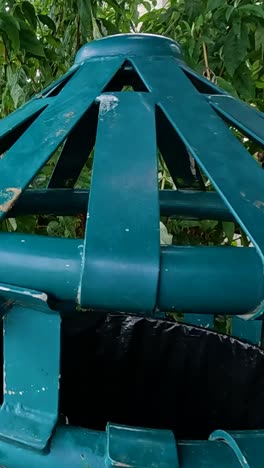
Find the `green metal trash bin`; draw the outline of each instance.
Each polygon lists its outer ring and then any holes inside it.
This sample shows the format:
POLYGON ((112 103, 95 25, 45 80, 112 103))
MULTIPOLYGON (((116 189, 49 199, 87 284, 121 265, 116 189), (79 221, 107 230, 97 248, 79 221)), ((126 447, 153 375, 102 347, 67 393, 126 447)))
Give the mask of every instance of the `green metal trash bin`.
POLYGON ((172 40, 152 35, 129 34, 110 37, 87 44, 78 53, 74 64, 67 74, 0 123, 0 219, 30 214, 86 215, 85 239, 70 239, 0 232, 0 292, 3 321, 3 402, 0 412, 0 464, 6 468, 43 467, 99 468, 112 466, 141 468, 166 467, 262 467, 264 458, 263 351, 259 346, 262 334, 264 222, 263 171, 229 129, 234 127, 260 145, 264 144, 264 115, 230 96, 186 66, 179 45, 172 40), (252 243, 252 247, 160 246, 160 215, 200 219, 236 220, 252 243), (32 180, 55 153, 60 155, 48 185, 44 190, 31 189, 32 180), (159 191, 157 176, 158 148, 177 189, 159 191), (232 338, 213 332, 216 314, 232 315, 232 338), (92 183, 82 190, 76 188, 78 177, 93 151, 92 183), (185 325, 166 319, 164 313, 183 313, 185 325), (211 179, 215 192, 206 191, 204 177, 211 179))

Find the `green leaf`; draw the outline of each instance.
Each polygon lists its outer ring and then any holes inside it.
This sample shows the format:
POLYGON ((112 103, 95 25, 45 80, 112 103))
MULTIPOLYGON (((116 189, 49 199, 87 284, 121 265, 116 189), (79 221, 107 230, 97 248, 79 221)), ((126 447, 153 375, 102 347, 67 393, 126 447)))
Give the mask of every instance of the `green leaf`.
POLYGON ((103 36, 112 35, 118 34, 119 32, 118 28, 110 21, 104 18, 98 18, 97 21, 100 31, 103 36))
POLYGON ((218 85, 224 90, 230 94, 236 97, 238 97, 237 93, 235 89, 232 84, 223 78, 218 76, 216 78, 217 82, 217 86, 218 85))
POLYGON ((231 16, 234 10, 234 7, 232 6, 228 6, 225 13, 225 17, 227 22, 229 22, 231 16))
POLYGON ((185 11, 190 20, 195 20, 204 10, 204 2, 201 0, 185 0, 184 3, 185 11))
POLYGON ((229 243, 231 243, 233 239, 235 231, 235 223, 231 222, 224 222, 222 223, 224 232, 226 237, 227 237, 229 243))
POLYGON ((28 1, 23 1, 22 4, 22 11, 25 17, 34 30, 36 30, 37 26, 37 19, 34 6, 28 1))
POLYGON ((240 96, 245 99, 248 100, 254 99, 255 95, 255 88, 254 83, 252 80, 251 73, 248 67, 243 62, 236 71, 233 77, 233 82, 236 89, 240 96))
POLYGON ((248 38, 246 29, 242 29, 240 38, 236 35, 232 29, 231 30, 225 40, 223 49, 224 63, 228 72, 230 76, 233 76, 235 71, 244 60, 247 54, 248 38))
POLYGON ((222 6, 223 4, 223 0, 208 0, 207 7, 207 11, 212 11, 222 6))
POLYGON ((263 81, 258 81, 255 83, 256 87, 256 88, 260 89, 264 89, 264 75, 263 77, 263 81))
POLYGON ((37 217, 33 215, 29 215, 31 216, 21 216, 16 218, 17 227, 17 231, 19 232, 28 233, 34 233, 36 227, 37 217))
POLYGON ((10 218, 6 221, 8 221, 12 229, 12 231, 16 231, 17 230, 17 226, 16 219, 14 218, 10 218))
POLYGON ((264 18, 264 11, 263 6, 262 4, 256 5, 249 4, 247 5, 243 5, 237 8, 238 13, 248 16, 253 16, 257 17, 264 18))
POLYGON ((226 30, 227 26, 225 16, 226 6, 224 6, 215 10, 215 11, 213 14, 213 23, 215 28, 219 31, 223 31, 224 34, 226 34, 226 30))
POLYGON ((39 21, 44 25, 47 26, 54 34, 56 31, 56 26, 54 22, 49 16, 41 14, 39 14, 38 17, 39 21))
POLYGON ((264 46, 264 27, 260 25, 259 24, 255 32, 255 49, 258 50, 260 49, 262 52, 263 54, 264 46))
POLYGON ((122 8, 118 3, 116 0, 106 0, 106 3, 109 5, 113 7, 114 11, 118 12, 119 14, 123 15, 124 12, 122 8))
POLYGON ((53 35, 50 34, 46 36, 45 37, 46 40, 52 47, 57 48, 61 47, 61 43, 60 40, 53 36, 53 35))
POLYGON ((91 0, 77 0, 78 11, 79 13, 80 18, 82 35, 85 40, 87 40, 87 39, 92 32, 93 30, 93 18, 91 0))
POLYGON ((0 33, 2 32, 6 33, 7 36, 10 41, 15 52, 17 53, 19 49, 20 44, 19 37, 19 31, 20 27, 18 22, 14 17, 7 13, 2 12, 1 14, 0 12, 0 33))
POLYGON ((200 225, 202 229, 202 230, 206 231, 210 231, 215 229, 218 224, 218 221, 208 220, 202 220, 204 221, 200 221, 200 225))
POLYGON ((28 29, 22 29, 20 32, 20 38, 21 48, 25 50, 29 55, 34 56, 41 57, 45 57, 43 46, 40 40, 38 40, 35 34, 32 30, 28 29))

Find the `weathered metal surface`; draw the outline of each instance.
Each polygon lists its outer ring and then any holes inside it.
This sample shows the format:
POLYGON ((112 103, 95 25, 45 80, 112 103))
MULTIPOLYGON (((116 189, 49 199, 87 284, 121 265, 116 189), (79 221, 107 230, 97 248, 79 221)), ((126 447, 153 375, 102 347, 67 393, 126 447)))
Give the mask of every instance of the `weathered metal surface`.
POLYGON ((179 468, 179 463, 176 442, 172 432, 164 430, 138 429, 135 432, 135 428, 111 424, 107 426, 107 444, 106 467, 141 468, 148 466, 155 468, 171 468, 169 467, 179 468))
POLYGON ((263 114, 259 112, 254 108, 228 95, 218 96, 210 95, 205 97, 209 103, 230 125, 234 124, 236 128, 240 130, 244 135, 263 147, 264 145, 264 135, 263 114))
POLYGON ((100 105, 98 126, 87 218, 80 289, 78 296, 78 301, 82 307, 89 305, 96 308, 106 308, 110 310, 143 311, 152 311, 155 307, 158 281, 160 256, 159 239, 159 208, 157 174, 157 152, 155 136, 155 117, 152 99, 148 94, 127 92, 102 95, 100 105), (132 133, 136 138, 128 140, 132 133), (144 235, 141 229, 144 224, 144 235))
MULTIPOLYGON (((230 221, 234 221, 234 217, 216 192, 209 192, 188 190, 159 190, 160 212, 161 216, 166 216, 175 217, 178 219, 207 219, 230 221)), ((67 215, 72 216, 80 214, 86 214, 88 206, 88 199, 90 191, 83 189, 47 189, 35 190, 31 189, 24 192, 18 200, 14 207, 7 213, 7 217, 12 217, 24 215, 41 214, 67 215)))
MULTIPOLYGON (((156 310, 192 313, 213 314, 219 313, 236 314, 246 314, 252 307, 256 307, 262 296, 262 264, 255 250, 251 248, 221 247, 207 247, 165 246, 160 248, 160 263, 159 286, 155 300, 156 310), (191 294, 186 295, 186 287, 191 294)), ((0 277, 5 278, 6 282, 18 284, 25 288, 43 289, 60 308, 64 302, 69 302, 75 308, 80 278, 80 272, 84 247, 83 240, 51 238, 17 234, 11 235, 2 232, 0 237, 1 241, 0 248, 1 261, 0 266, 0 277)), ((135 308, 133 311, 141 315, 152 315, 155 311, 135 308)), ((98 289, 107 291, 109 283, 105 286, 102 278, 97 284, 98 289)), ((103 303, 95 308, 107 310, 109 304, 103 303)), ((93 275, 86 286, 92 288, 95 282, 93 275)), ((127 288, 127 297, 133 297, 134 291, 127 288)), ((84 302, 85 306, 89 307, 90 302, 84 302)), ((127 281, 125 274, 121 281, 127 281)), ((153 232, 158 235, 158 228, 153 232)), ((132 283, 129 288, 134 288, 132 283)), ((116 301, 122 300, 116 297, 116 301)))
MULTIPOLYGON (((109 425, 105 433, 57 425, 60 365, 60 312, 71 312, 80 306, 87 312, 91 308, 151 315, 171 311, 185 313, 184 321, 213 329, 215 313, 225 313, 255 318, 263 313, 264 210, 263 188, 264 173, 230 131, 226 123, 231 124, 258 144, 264 145, 263 114, 233 98, 186 67, 179 45, 170 39, 133 34, 112 37, 84 46, 77 55, 75 65, 62 77, 23 107, 0 123, 0 218, 33 213, 65 215, 87 214, 85 239, 63 239, 17 234, 1 233, 0 239, 0 286, 0 312, 4 319, 4 402, 0 411, 0 465, 6 468, 43 467, 96 468, 115 466, 126 468, 183 467, 263 467, 263 433, 214 433, 208 441, 175 442, 172 432, 109 425), (186 219, 213 219, 238 221, 256 248, 159 247, 159 214, 186 219), (62 149, 47 190, 28 190, 29 183, 62 144, 62 149), (199 191, 159 191, 157 177, 158 147, 177 188, 198 188, 199 191), (81 191, 73 188, 94 146, 95 150, 91 187, 81 191), (216 193, 206 193, 203 174, 213 182, 216 193), (135 86, 135 92, 120 92, 126 84, 135 86)), ((262 322, 246 322, 234 317, 232 323, 233 335, 259 345, 262 329, 262 322)))
POLYGON ((121 64, 121 59, 117 57, 107 61, 106 63, 98 62, 96 64, 86 63, 76 72, 72 78, 65 86, 57 98, 53 100, 51 105, 46 108, 39 117, 11 148, 1 160, 0 201, 0 218, 3 218, 6 212, 9 211, 21 193, 29 184, 34 176, 50 158, 84 114, 121 64), (30 163, 27 165, 23 164, 25 156, 30 163), (36 148, 41 148, 41 151, 36 151, 36 148))
POLYGON ((3 328, 4 338, 4 378, 3 387, 4 399, 0 412, 0 438, 19 443, 35 449, 45 449, 56 425, 58 414, 59 384, 60 346, 60 316, 58 312, 51 311, 47 304, 47 294, 36 291, 25 290, 6 285, 0 285, 0 295, 3 299, 1 310, 5 312, 3 328))

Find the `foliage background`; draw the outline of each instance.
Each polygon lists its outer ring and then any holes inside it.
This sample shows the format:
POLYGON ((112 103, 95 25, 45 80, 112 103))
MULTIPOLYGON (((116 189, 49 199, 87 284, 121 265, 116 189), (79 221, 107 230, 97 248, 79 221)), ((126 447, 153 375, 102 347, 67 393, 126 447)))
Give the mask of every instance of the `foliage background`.
MULTIPOLYGON (((0 1, 0 86, 1 100, 0 117, 4 117, 17 108, 59 76, 66 72, 73 62, 75 54, 84 43, 105 36, 122 32, 141 32, 156 33, 168 36, 178 41, 183 48, 187 64, 229 92, 264 111, 264 2, 251 0, 169 0, 163 8, 158 8, 156 0, 107 0, 103 1, 91 0, 34 0, 30 1, 14 0, 0 1)), ((190 221, 163 219, 174 243, 201 244, 209 245, 222 243, 236 245, 237 241, 234 237, 240 238, 243 244, 248 244, 247 238, 234 223, 225 223, 214 221, 190 221)), ((63 235, 67 237, 83 236, 83 218, 54 217, 48 216, 11 219, 3 222, 1 228, 8 231, 16 230, 51 235, 63 235)), ((50 162, 33 182, 35 188, 45 188, 55 162, 55 157, 50 162)), ((171 188, 173 184, 164 166, 161 163, 159 175, 161 188, 171 188)), ((250 142, 243 140, 249 150, 260 163, 264 160, 264 154, 250 142)), ((89 161, 79 182, 79 187, 87 186, 91 173, 91 165, 89 161)))

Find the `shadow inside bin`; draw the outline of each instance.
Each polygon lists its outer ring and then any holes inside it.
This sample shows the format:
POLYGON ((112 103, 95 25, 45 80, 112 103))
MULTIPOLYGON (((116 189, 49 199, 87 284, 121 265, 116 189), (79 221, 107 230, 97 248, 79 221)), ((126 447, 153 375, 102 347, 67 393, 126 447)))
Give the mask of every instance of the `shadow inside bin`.
POLYGON ((133 426, 172 429, 177 438, 204 439, 215 429, 264 429, 264 351, 255 346, 246 344, 230 337, 206 330, 169 321, 148 319, 123 315, 108 315, 91 313, 96 315, 81 315, 76 319, 69 318, 62 321, 62 357, 60 403, 60 412, 68 418, 70 424, 83 426, 92 429, 104 430, 108 421, 133 426))

